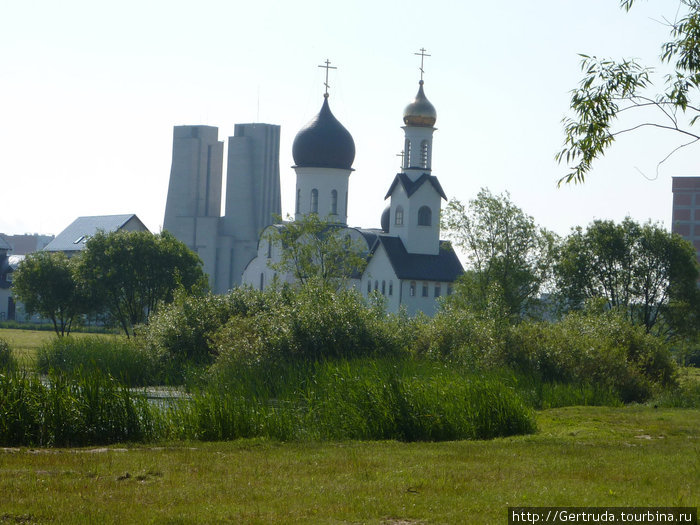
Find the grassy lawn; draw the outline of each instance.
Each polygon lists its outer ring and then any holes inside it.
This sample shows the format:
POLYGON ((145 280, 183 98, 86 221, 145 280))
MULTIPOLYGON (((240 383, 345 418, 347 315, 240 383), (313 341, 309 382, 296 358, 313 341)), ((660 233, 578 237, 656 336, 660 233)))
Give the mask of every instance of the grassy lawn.
POLYGON ((633 406, 621 408, 573 407, 538 412, 538 434, 487 441, 428 443, 368 442, 317 443, 284 443, 256 440, 210 443, 181 443, 96 449, 0 450, 0 523, 365 523, 403 525, 423 523, 505 523, 508 505, 631 506, 697 506, 700 501, 700 410, 661 409, 633 406))
MULTIPOLYGON (((51 340, 56 337, 55 331, 11 329, 0 328, 0 339, 6 340, 9 344, 20 365, 26 368, 32 368, 36 363, 37 353, 40 346, 46 342, 51 340)), ((69 337, 81 337, 98 335, 106 337, 118 337, 111 334, 93 334, 78 332, 74 332, 69 337)))

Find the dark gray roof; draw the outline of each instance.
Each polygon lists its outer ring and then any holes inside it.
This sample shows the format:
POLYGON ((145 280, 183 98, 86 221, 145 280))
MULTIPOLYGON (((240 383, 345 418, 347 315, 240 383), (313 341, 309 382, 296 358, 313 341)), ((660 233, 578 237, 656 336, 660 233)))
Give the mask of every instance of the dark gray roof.
POLYGON ((47 251, 61 251, 65 252, 78 251, 82 250, 88 238, 92 236, 99 231, 110 232, 116 231, 120 229, 134 217, 146 231, 147 229, 135 214, 126 214, 122 215, 90 216, 79 217, 60 233, 43 249, 47 251))
POLYGON ((347 130, 335 117, 330 110, 327 95, 319 113, 297 133, 293 143, 292 152, 296 167, 318 167, 351 169, 355 154, 355 146, 352 136, 347 130))
POLYGON ((430 182, 438 193, 443 199, 447 200, 445 193, 436 177, 424 172, 414 183, 405 173, 398 173, 395 177, 385 197, 385 199, 389 198, 398 184, 401 184, 409 197, 414 193, 426 182, 430 182))
POLYGON ((464 272, 463 268, 452 247, 448 241, 441 241, 438 255, 416 254, 408 253, 401 239, 394 236, 380 235, 372 250, 373 254, 381 244, 384 248, 394 271, 399 279, 406 280, 415 280, 453 282, 464 272))
POLYGON ((10 244, 4 240, 2 236, 0 236, 0 250, 11 250, 12 248, 10 244))

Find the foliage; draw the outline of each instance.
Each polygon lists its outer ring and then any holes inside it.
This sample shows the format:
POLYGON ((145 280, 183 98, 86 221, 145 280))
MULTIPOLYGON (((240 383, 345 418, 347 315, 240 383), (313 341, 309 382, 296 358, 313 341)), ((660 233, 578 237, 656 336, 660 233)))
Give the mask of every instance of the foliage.
POLYGON ((531 413, 513 391, 498 381, 465 374, 460 370, 425 361, 362 358, 350 360, 299 361, 285 363, 284 367, 254 364, 232 363, 225 382, 221 375, 205 390, 193 396, 192 402, 180 405, 171 417, 182 422, 176 425, 184 433, 178 437, 215 440, 262 436, 285 440, 300 439, 328 440, 363 439, 395 439, 403 441, 429 441, 463 439, 484 439, 507 435, 533 432, 535 428, 531 413))
POLYGON ((176 292, 174 301, 160 309, 150 320, 149 324, 143 331, 143 345, 163 361, 175 361, 179 363, 211 364, 218 355, 218 350, 211 340, 212 336, 234 316, 249 317, 266 310, 274 309, 274 303, 270 300, 277 296, 272 292, 266 293, 248 288, 236 288, 224 295, 202 294, 191 295, 182 290, 176 292))
MULTIPOLYGON (((647 127, 674 131, 689 139, 668 154, 659 165, 680 149, 700 140, 700 135, 692 128, 700 114, 700 109, 694 101, 700 81, 700 2, 696 0, 679 0, 677 19, 668 22, 671 39, 662 45, 660 63, 669 65, 673 71, 665 77, 664 86, 657 94, 649 93, 653 80, 653 68, 643 66, 634 60, 618 61, 583 55, 581 68, 585 75, 578 88, 572 91, 571 107, 575 116, 564 119, 565 141, 563 149, 555 155, 557 160, 572 165, 570 171, 558 182, 583 182, 595 159, 603 155, 619 135, 647 127), (653 117, 621 128, 615 126, 617 120, 623 112, 653 117)), ((621 6, 628 10, 632 7, 634 0, 621 0, 621 6)))
POLYGON ((667 387, 676 383, 676 367, 668 348, 659 338, 647 334, 642 328, 634 326, 612 311, 600 315, 574 313, 570 314, 558 323, 528 322, 510 329, 501 359, 503 364, 546 381, 572 382, 584 380, 591 383, 611 387, 626 402, 647 400, 652 394, 654 386, 667 387))
POLYGON ((450 201, 442 217, 442 227, 457 246, 465 252, 468 258, 469 269, 455 286, 455 293, 448 300, 465 308, 471 308, 477 311, 488 312, 488 316, 500 320, 517 320, 526 315, 527 310, 548 280, 550 272, 550 262, 555 240, 553 234, 536 226, 534 220, 511 202, 508 194, 494 195, 486 189, 482 189, 474 200, 470 200, 468 208, 456 200, 450 201))
POLYGON ((700 329, 700 293, 697 288, 698 268, 694 248, 679 236, 668 232, 658 225, 650 223, 641 225, 627 217, 620 225, 610 221, 595 220, 584 232, 580 227, 572 231, 561 246, 555 271, 558 288, 568 308, 581 309, 587 300, 601 298, 612 308, 619 309, 627 315, 631 322, 645 327, 646 331, 664 335, 691 335, 700 329))
POLYGON ((17 363, 13 355, 12 356, 12 351, 8 343, 4 339, 0 339, 0 372, 13 370, 17 368, 17 363))
POLYGON ((279 226, 274 226, 266 230, 264 239, 273 246, 280 257, 276 262, 271 259, 267 265, 272 269, 282 274, 291 273, 297 282, 304 284, 312 280, 319 281, 338 289, 344 286, 351 275, 362 273, 366 264, 366 249, 360 241, 353 241, 344 227, 327 221, 312 213, 305 216, 300 221, 289 221, 279 226))
POLYGON ((37 370, 41 373, 59 372, 71 375, 79 371, 90 372, 100 372, 119 379, 122 383, 131 386, 138 386, 162 384, 166 379, 164 364, 158 361, 154 355, 144 350, 135 342, 116 337, 87 336, 78 338, 70 337, 55 339, 43 345, 38 351, 37 370))
POLYGON ((81 314, 90 312, 92 308, 86 286, 77 273, 76 260, 70 259, 62 252, 46 252, 40 251, 28 255, 20 264, 14 276, 12 291, 15 298, 24 304, 25 311, 30 315, 37 314, 52 321, 55 332, 61 336, 70 333, 73 321, 81 314))
POLYGON ((51 446, 74 446, 148 440, 155 436, 156 422, 146 399, 133 393, 113 379, 96 372, 77 374, 71 377, 64 375, 50 375, 44 384, 37 376, 16 372, 0 375, 0 445, 51 446))
POLYGON ((250 311, 247 315, 235 315, 211 337, 223 359, 243 360, 251 362, 296 359, 313 360, 333 358, 350 358, 369 355, 392 354, 398 352, 397 343, 401 341, 400 336, 392 332, 392 323, 383 322, 388 318, 381 303, 367 305, 362 296, 354 289, 335 290, 324 282, 312 280, 299 287, 270 288, 262 294, 268 307, 250 311))
POLYGON ((156 312, 161 303, 172 301, 176 289, 181 286, 188 290, 200 289, 205 286, 201 260, 181 242, 167 232, 154 235, 146 231, 129 232, 118 231, 110 233, 99 232, 88 240, 80 257, 79 272, 101 306, 106 311, 117 321, 127 336, 133 335, 137 324, 147 323, 151 314, 156 312))

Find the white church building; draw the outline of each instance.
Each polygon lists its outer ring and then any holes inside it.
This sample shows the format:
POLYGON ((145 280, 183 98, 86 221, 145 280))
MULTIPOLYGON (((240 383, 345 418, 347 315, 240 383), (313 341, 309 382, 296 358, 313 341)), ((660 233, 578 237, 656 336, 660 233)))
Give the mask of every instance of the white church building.
MULTIPOLYGON (((437 110, 426 98, 421 78, 416 99, 405 108, 403 116, 405 140, 402 170, 395 177, 383 199, 390 201, 381 218, 381 229, 351 227, 347 225, 348 204, 348 186, 355 154, 353 137, 331 112, 327 91, 320 111, 295 137, 292 150, 296 175, 295 221, 308 214, 316 214, 343 230, 342 234, 361 244, 368 257, 368 263, 362 274, 350 279, 348 283, 367 295, 376 291, 385 296, 388 311, 397 312, 404 307, 410 316, 422 311, 431 316, 436 310, 439 298, 452 292, 453 283, 464 271, 450 243, 440 240, 440 204, 446 196, 437 178, 431 172, 434 128, 437 110)), ((246 266, 241 279, 243 284, 262 289, 276 281, 293 282, 293 275, 278 275, 269 265, 269 261, 280 261, 280 247, 269 245, 268 236, 263 229, 257 245, 257 254, 246 266)), ((283 228, 285 224, 275 224, 267 228, 283 228)))

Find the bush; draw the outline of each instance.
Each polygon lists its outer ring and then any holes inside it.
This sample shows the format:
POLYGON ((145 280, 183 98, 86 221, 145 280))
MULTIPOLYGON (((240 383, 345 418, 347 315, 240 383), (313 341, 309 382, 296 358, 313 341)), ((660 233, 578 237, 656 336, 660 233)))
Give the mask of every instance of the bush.
POLYGON ((9 345, 4 339, 0 339, 0 371, 9 371, 13 370, 17 368, 17 364, 16 360, 12 354, 12 351, 9 345))
POLYGON ((660 339, 645 333, 643 328, 634 326, 622 318, 612 313, 597 315, 571 313, 558 323, 523 323, 508 330, 507 343, 503 346, 501 359, 505 365, 540 378, 545 381, 576 382, 584 381, 613 388, 624 402, 643 401, 651 397, 654 385, 667 386, 674 384, 676 368, 668 348, 660 339))
POLYGON ((246 362, 279 362, 291 359, 309 361, 334 358, 349 358, 377 355, 394 355, 401 352, 402 332, 401 326, 404 322, 385 313, 381 304, 367 305, 361 295, 354 290, 335 291, 320 284, 310 283, 298 288, 271 289, 264 292, 266 307, 250 311, 245 314, 232 316, 211 338, 222 362, 242 360, 246 362))
POLYGON ((131 386, 139 386, 160 384, 168 379, 164 365, 156 359, 153 354, 141 348, 138 341, 130 340, 115 336, 106 337, 90 336, 77 338, 68 336, 61 338, 56 338, 41 346, 38 353, 37 368, 40 373, 46 374, 53 371, 71 374, 81 370, 87 372, 97 371, 110 375, 131 386))

